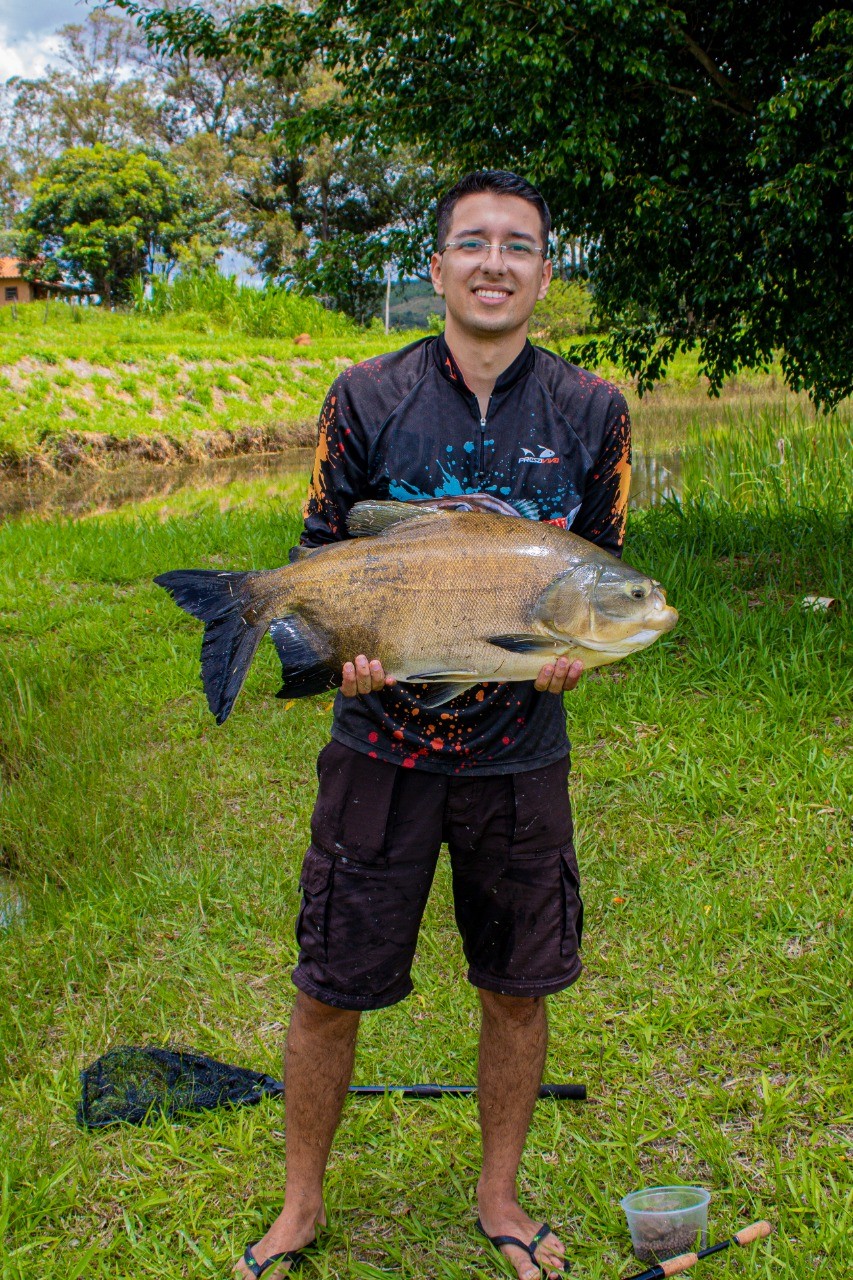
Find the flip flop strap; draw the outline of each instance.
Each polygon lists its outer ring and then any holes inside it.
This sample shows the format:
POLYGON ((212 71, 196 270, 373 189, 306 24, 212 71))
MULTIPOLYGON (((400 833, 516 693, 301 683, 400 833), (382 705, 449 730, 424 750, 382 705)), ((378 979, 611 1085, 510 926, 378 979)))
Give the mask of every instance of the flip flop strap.
POLYGON ((271 1256, 261 1263, 256 1260, 251 1246, 247 1246, 244 1253, 243 1260, 256 1278, 260 1277, 269 1269, 279 1262, 286 1261, 291 1262, 291 1270, 302 1258, 302 1250, 295 1250, 285 1251, 271 1256))
POLYGON ((535 1250, 545 1237, 552 1231, 547 1221, 543 1223, 530 1241, 529 1251, 532 1257, 535 1250))

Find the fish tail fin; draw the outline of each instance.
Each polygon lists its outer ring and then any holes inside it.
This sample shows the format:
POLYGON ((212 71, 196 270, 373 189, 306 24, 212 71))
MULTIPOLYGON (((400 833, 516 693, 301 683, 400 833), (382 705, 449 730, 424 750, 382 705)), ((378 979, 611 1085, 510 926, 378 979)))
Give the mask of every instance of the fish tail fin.
POLYGON ((224 723, 232 709, 259 644, 268 628, 268 622, 254 622, 250 605, 249 580, 258 575, 250 573, 197 570, 177 570, 160 575, 153 580, 170 593, 177 605, 206 624, 201 651, 201 675, 208 704, 218 724, 224 723))

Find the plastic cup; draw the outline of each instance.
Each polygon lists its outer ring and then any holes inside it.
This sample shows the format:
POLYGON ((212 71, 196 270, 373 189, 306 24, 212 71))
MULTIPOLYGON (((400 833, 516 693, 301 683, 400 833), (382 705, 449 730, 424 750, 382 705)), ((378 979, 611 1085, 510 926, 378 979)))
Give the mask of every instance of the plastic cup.
POLYGON ((658 1262, 707 1246, 707 1213, 710 1194, 704 1188, 692 1186, 664 1186, 643 1189, 631 1193, 619 1201, 626 1215, 636 1257, 642 1262, 658 1262))

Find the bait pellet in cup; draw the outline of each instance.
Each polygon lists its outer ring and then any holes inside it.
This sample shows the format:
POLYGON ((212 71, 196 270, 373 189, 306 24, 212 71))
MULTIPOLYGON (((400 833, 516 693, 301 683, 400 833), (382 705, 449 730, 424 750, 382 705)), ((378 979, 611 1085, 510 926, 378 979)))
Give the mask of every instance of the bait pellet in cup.
POLYGON ((665 1186, 648 1188, 633 1192, 623 1198, 620 1203, 626 1215, 636 1258, 642 1262, 658 1262, 707 1246, 707 1213, 710 1194, 704 1188, 689 1186, 665 1186))

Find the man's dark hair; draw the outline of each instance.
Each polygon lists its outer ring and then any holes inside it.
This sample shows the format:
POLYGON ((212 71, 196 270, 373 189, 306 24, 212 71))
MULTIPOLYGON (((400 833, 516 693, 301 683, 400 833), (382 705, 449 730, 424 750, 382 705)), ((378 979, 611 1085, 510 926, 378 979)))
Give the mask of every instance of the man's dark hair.
POLYGON ((550 211, 540 192, 527 180, 512 172, 501 170, 473 171, 462 177, 440 200, 437 207, 437 242, 439 249, 443 249, 450 227, 453 211, 460 198, 470 194, 490 193, 520 197, 534 206, 539 213, 542 225, 543 246, 546 250, 551 227, 550 211))

